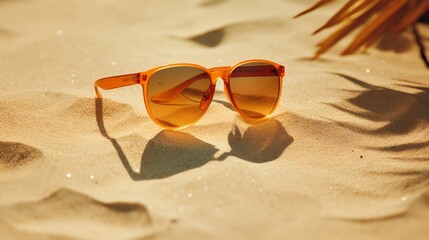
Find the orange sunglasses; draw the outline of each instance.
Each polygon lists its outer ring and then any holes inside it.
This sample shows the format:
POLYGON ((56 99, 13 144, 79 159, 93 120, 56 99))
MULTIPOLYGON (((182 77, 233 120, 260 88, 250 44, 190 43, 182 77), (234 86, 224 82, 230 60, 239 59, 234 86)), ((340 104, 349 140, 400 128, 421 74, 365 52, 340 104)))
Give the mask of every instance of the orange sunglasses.
POLYGON ((224 90, 227 97, 240 115, 245 119, 250 121, 261 120, 270 115, 277 108, 282 90, 282 80, 285 73, 284 66, 265 60, 247 60, 230 67, 217 67, 208 69, 195 64, 181 63, 162 66, 143 72, 109 77, 100 79, 95 82, 95 91, 98 98, 103 98, 98 89, 99 87, 105 90, 137 84, 142 84, 145 105, 150 117, 160 126, 171 129, 182 129, 192 125, 202 117, 207 110, 214 96, 216 80, 220 78, 224 81, 224 90))

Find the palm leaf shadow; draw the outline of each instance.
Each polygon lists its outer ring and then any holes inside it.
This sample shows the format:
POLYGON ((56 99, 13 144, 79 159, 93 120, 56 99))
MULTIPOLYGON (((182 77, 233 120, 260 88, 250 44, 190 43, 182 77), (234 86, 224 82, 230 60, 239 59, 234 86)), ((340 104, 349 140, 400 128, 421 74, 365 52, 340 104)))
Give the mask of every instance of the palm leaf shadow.
POLYGON ((350 91, 358 94, 356 96, 347 99, 347 104, 328 104, 337 109, 363 119, 375 122, 388 122, 379 129, 369 129, 345 123, 340 124, 351 129, 362 133, 379 135, 388 134, 400 135, 409 133, 422 125, 429 125, 429 91, 429 87, 418 87, 410 85, 401 85, 401 86, 415 89, 420 91, 418 93, 412 94, 370 84, 347 75, 338 73, 332 73, 345 79, 365 89, 361 91, 350 91))
MULTIPOLYGON (((408 93, 397 90, 370 84, 345 74, 336 73, 332 73, 345 79, 363 88, 363 90, 357 91, 348 91, 356 94, 353 97, 346 99, 346 103, 339 104, 335 103, 329 105, 341 111, 355 116, 362 119, 371 121, 375 123, 384 123, 384 125, 375 129, 371 129, 353 124, 339 121, 335 121, 342 126, 360 133, 380 136, 389 135, 393 135, 400 136, 408 134, 414 131, 429 131, 429 87, 411 85, 409 81, 401 80, 403 82, 407 82, 407 84, 396 84, 399 86, 411 89, 417 90, 417 93, 408 93)), ((380 147, 368 147, 368 149, 389 152, 399 152, 424 149, 429 146, 429 141, 425 140, 420 142, 403 143, 380 147)))
MULTIPOLYGON (((338 73, 332 73, 363 88, 363 90, 350 92, 356 94, 352 97, 347 99, 345 104, 329 104, 337 109, 357 117, 369 121, 386 123, 378 129, 371 129, 342 122, 337 122, 344 127, 363 134, 368 135, 385 136, 385 135, 402 137, 403 136, 416 134, 429 136, 429 87, 409 81, 401 80, 404 84, 397 84, 398 86, 416 90, 415 93, 408 93, 397 90, 370 84, 350 76, 338 73)), ((388 145, 379 147, 367 146, 366 149, 387 153, 390 159, 397 161, 407 162, 400 169, 384 168, 368 172, 369 177, 389 177, 388 187, 401 190, 401 194, 409 196, 415 199, 422 199, 423 202, 429 203, 428 199, 423 196, 427 193, 429 182, 429 171, 426 164, 429 159, 429 140, 423 139, 423 141, 399 143, 392 143, 390 140, 388 145), (392 183, 397 186, 392 187, 392 183)))

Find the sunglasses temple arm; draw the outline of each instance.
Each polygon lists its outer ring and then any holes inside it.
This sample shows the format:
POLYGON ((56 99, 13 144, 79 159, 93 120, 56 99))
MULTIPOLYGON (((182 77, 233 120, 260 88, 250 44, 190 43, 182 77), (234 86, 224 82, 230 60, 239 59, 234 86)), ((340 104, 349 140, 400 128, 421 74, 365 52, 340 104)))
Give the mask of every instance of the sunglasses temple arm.
MULTIPOLYGON (((237 68, 233 71, 233 77, 243 77, 266 76, 276 76, 280 75, 282 77, 284 74, 284 68, 285 67, 281 66, 277 69, 273 69, 273 66, 250 66, 237 68)), ((181 93, 187 88, 195 82, 201 79, 207 78, 208 77, 206 73, 204 73, 193 77, 187 80, 173 88, 155 95, 151 97, 151 101, 159 103, 167 103, 172 101, 181 93)))
POLYGON ((102 96, 98 88, 102 88, 103 90, 107 90, 116 88, 123 87, 140 83, 141 74, 139 73, 132 73, 134 74, 130 74, 115 76, 108 77, 100 79, 99 79, 95 82, 94 87, 97 97, 98 98, 102 98, 102 96))

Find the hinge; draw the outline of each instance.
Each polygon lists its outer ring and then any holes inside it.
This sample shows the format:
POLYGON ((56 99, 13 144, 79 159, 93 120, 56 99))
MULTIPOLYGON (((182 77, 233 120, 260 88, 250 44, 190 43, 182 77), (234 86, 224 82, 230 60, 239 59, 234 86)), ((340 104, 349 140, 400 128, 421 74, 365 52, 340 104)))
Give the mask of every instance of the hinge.
POLYGON ((284 76, 285 71, 284 66, 279 66, 278 68, 278 72, 280 76, 284 76))
POLYGON ((147 75, 145 74, 141 74, 141 81, 146 81, 147 79, 147 75))

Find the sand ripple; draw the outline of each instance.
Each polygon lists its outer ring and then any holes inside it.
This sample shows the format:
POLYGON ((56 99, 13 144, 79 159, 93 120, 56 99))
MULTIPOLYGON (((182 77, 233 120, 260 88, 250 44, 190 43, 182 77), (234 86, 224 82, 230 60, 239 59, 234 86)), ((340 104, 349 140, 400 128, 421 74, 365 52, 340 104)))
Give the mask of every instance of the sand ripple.
POLYGON ((10 142, 4 142, 0 141, 0 169, 12 169, 26 164, 34 160, 42 157, 43 155, 42 151, 38 149, 28 145, 20 143, 10 142))
POLYGON ((90 239, 124 239, 141 237, 145 237, 153 234, 151 218, 146 207, 142 204, 121 202, 109 203, 102 202, 82 193, 68 189, 60 189, 49 196, 38 201, 32 202, 21 203, 2 209, 1 220, 19 232, 31 232, 54 236, 65 236, 73 238, 90 239))

